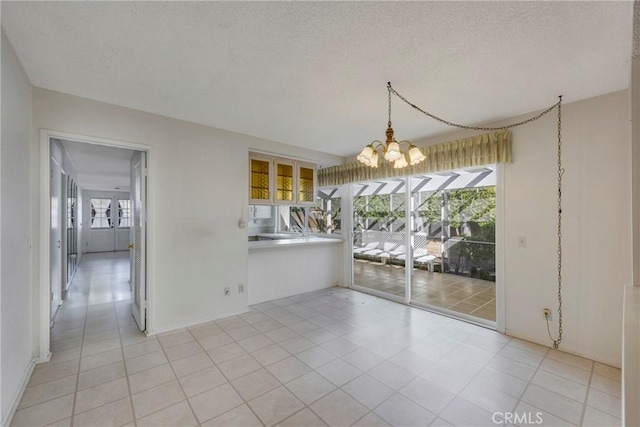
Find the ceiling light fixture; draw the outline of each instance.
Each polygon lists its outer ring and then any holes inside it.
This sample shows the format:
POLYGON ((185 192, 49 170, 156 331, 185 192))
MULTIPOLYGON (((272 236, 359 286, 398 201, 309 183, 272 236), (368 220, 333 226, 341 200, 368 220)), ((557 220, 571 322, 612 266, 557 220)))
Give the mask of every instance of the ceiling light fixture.
POLYGON ((379 159, 378 150, 382 148, 383 157, 388 161, 393 163, 393 167, 397 169, 405 168, 409 165, 415 165, 425 160, 426 156, 415 146, 408 141, 404 140, 399 142, 395 140, 391 119, 391 84, 389 81, 387 86, 388 92, 388 127, 386 131, 386 142, 384 143, 378 140, 374 141, 365 147, 357 157, 357 160, 366 165, 373 168, 378 168, 379 164, 379 159), (409 145, 406 154, 401 149, 401 145, 409 145))

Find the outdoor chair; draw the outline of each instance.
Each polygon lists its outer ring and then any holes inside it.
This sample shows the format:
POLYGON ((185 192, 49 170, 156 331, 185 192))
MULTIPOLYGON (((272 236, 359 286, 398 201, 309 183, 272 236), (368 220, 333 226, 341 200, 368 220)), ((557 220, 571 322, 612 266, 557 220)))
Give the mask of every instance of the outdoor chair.
MULTIPOLYGON (((418 248, 413 251, 414 261, 419 257, 427 256, 428 254, 426 249, 422 248, 418 248)), ((404 252, 395 257, 396 259, 404 261, 406 260, 406 253, 404 252)))
POLYGON ((434 272, 434 262, 436 258, 434 255, 423 255, 425 256, 416 257, 413 262, 417 263, 428 264, 428 269, 430 272, 434 272))
POLYGON ((388 252, 391 256, 393 258, 398 260, 401 255, 404 258, 406 252, 406 248, 405 245, 398 245, 397 247, 392 250, 388 252))
POLYGON ((389 257, 391 252, 397 248, 398 244, 391 242, 384 242, 382 247, 381 249, 379 248, 366 251, 362 253, 363 255, 373 257, 380 257, 380 255, 385 254, 389 254, 389 257))
POLYGON ((380 242, 371 242, 361 247, 354 247, 353 249, 353 253, 356 254, 360 254, 365 252, 368 251, 376 249, 380 244, 380 242))

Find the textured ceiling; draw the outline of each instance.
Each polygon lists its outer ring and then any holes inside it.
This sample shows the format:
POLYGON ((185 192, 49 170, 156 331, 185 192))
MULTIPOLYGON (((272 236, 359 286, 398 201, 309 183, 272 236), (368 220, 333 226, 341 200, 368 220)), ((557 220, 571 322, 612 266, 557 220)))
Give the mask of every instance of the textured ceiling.
POLYGON ((120 191, 129 191, 130 185, 130 160, 134 152, 133 150, 92 144, 61 140, 62 143, 76 170, 77 174, 78 184, 84 189, 114 191, 117 186, 120 191))
MULTIPOLYGON (((2 24, 33 84, 41 87, 340 155, 352 155, 373 139, 383 139, 387 116, 386 82, 391 80, 395 88, 420 106, 452 121, 479 123, 533 111, 555 103, 557 95, 564 94, 567 102, 628 88, 632 44, 633 2, 140 2, 1 2, 2 24)), ((436 123, 394 100, 393 120, 397 139, 415 139, 448 131, 445 126, 436 123)))

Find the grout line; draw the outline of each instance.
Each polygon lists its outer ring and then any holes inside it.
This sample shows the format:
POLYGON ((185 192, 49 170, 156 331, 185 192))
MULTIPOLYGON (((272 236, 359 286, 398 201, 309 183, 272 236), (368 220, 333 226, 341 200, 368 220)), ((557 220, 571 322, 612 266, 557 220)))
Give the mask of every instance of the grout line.
MULTIPOLYGON (((116 312, 116 322, 118 333, 118 339, 120 342, 120 347, 122 358, 123 367, 125 375, 129 397, 129 402, 131 410, 132 421, 136 427, 137 425, 137 420, 135 412, 135 407, 133 401, 133 397, 130 382, 129 376, 128 369, 124 352, 124 346, 122 340, 122 336, 120 328, 120 322, 116 312)), ((115 310, 115 303, 114 308, 115 310)))
MULTIPOLYGON (((199 419, 189 399, 190 399, 185 392, 179 377, 176 373, 174 368, 166 353, 164 345, 160 339, 158 339, 159 344, 168 362, 169 366, 182 393, 190 409, 192 414, 199 426, 203 423, 199 419)), ((204 353, 210 359, 208 354, 188 328, 184 328, 184 331, 188 333, 204 353)), ((212 361, 213 365, 217 368, 216 364, 212 361)), ((201 370, 195 372, 199 372, 208 368, 204 368, 201 370)))
MULTIPOLYGON (((584 402, 580 402, 576 400, 566 396, 556 391, 547 389, 547 388, 537 384, 533 384, 532 382, 537 373, 541 370, 550 374, 556 375, 552 373, 545 370, 542 366, 545 360, 547 359, 551 349, 548 347, 542 360, 536 369, 533 375, 529 381, 518 402, 518 404, 522 402, 523 403, 530 406, 538 409, 544 412, 573 424, 573 422, 567 419, 562 416, 558 415, 552 413, 547 410, 540 408, 532 404, 522 400, 522 397, 526 392, 532 384, 545 390, 549 392, 557 394, 563 397, 579 404, 583 405, 582 413, 580 419, 580 421, 578 425, 582 425, 582 418, 586 404, 586 400, 588 396, 589 386, 587 386, 587 394, 584 402)), ((559 377, 568 380, 584 386, 584 384, 578 383, 574 381, 564 377, 559 377)), ((593 371, 593 363, 592 365, 591 371, 593 371)), ((551 361, 556 359, 550 358, 551 361)), ((592 373, 590 373, 591 378, 592 373)))
MULTIPOLYGON (((75 412, 78 390, 79 378, 81 371, 82 354, 83 352, 85 334, 88 315, 88 307, 85 307, 85 313, 83 325, 83 332, 81 342, 80 351, 80 355, 78 360, 78 364, 76 376, 76 382, 73 399, 71 414, 70 427, 74 427, 75 416, 75 412)), ((71 289, 71 287, 75 285, 74 278, 71 283, 69 287, 69 292, 71 289)), ((80 266, 77 267, 80 268, 80 266)))
MULTIPOLYGON (((232 383, 229 379, 224 373, 211 358, 211 357, 207 352, 207 354, 214 364, 219 370, 228 383, 242 400, 243 402, 255 417, 261 424, 265 425, 265 424, 241 393, 237 389, 232 383)), ((221 414, 216 415, 214 418, 218 417, 235 409, 241 405, 237 405, 237 406, 221 414)), ((266 368, 256 361, 261 367, 261 369, 265 369, 269 375, 273 376, 266 368)), ((275 389, 274 388, 259 395, 253 398, 255 399, 275 389)), ((284 385, 274 376, 276 380, 280 384, 279 388, 284 385)), ((249 372, 245 376, 254 372, 256 371, 249 372)), ((250 354, 247 352, 248 356, 250 354)), ((238 379, 243 377, 239 377, 238 379)))
POLYGON ((580 421, 579 425, 582 426, 584 422, 584 418, 588 404, 588 400, 591 389, 591 383, 593 378, 595 366, 595 363, 592 363, 586 392, 584 402, 581 413, 580 417, 580 421))
MULTIPOLYGON (((67 396, 71 394, 75 393, 75 391, 71 391, 55 397, 47 398, 47 399, 30 404, 27 406, 21 407, 20 404, 22 404, 22 399, 19 403, 19 405, 16 411, 26 409, 44 403, 67 396)), ((67 376, 59 378, 57 380, 61 380, 75 375, 77 374, 72 374, 67 376)), ((33 386, 26 388, 30 388, 39 386, 43 384, 46 384, 53 381, 48 381, 50 382, 43 383, 33 386)))

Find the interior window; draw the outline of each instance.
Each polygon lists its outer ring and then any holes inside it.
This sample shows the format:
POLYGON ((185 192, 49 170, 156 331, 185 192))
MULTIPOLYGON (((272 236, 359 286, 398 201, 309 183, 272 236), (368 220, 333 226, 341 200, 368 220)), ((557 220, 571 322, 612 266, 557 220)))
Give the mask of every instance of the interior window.
POLYGON ((110 228, 112 223, 111 204, 112 200, 107 198, 90 198, 91 212, 91 228, 110 228))
POLYGON ((131 227, 131 220, 130 199, 118 199, 118 227, 123 228, 131 227))

